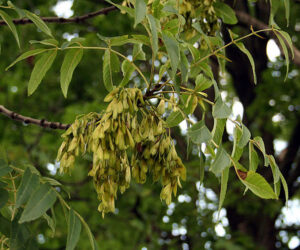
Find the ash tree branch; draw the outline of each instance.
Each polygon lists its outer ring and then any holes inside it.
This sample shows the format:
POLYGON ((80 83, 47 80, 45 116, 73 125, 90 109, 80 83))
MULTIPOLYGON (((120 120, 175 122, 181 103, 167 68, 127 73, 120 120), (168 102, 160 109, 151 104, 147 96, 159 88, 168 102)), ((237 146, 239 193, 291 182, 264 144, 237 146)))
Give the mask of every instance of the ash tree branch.
POLYGON ((70 124, 63 124, 59 122, 51 122, 44 119, 41 119, 41 120, 19 114, 10 110, 6 108, 2 105, 0 105, 0 113, 12 119, 13 120, 22 122, 26 124, 32 124, 40 126, 44 128, 58 129, 65 130, 69 128, 70 126, 70 124))
MULTIPOLYGON (((88 13, 84 15, 71 18, 51 17, 41 17, 41 18, 44 22, 53 23, 79 23, 85 21, 85 20, 93 18, 100 15, 105 15, 112 11, 116 10, 117 9, 115 6, 111 6, 109 7, 100 9, 100 10, 94 12, 88 13)), ((13 23, 17 25, 22 25, 32 23, 32 22, 30 19, 26 18, 23 18, 19 19, 15 19, 14 18, 13 23)), ((2 20, 0 20, 0 25, 6 25, 6 23, 2 20)))
MULTIPOLYGON (((63 124, 59 122, 51 122, 44 119, 37 119, 30 117, 21 115, 21 114, 15 112, 8 109, 2 105, 0 105, 0 114, 4 115, 8 117, 13 120, 25 123, 26 124, 32 124, 40 126, 44 128, 59 129, 64 130, 68 129, 71 125, 72 124, 63 124)), ((144 99, 147 99, 147 96, 154 94, 161 86, 161 84, 156 84, 153 89, 148 92, 144 95, 144 99)))
MULTIPOLYGON (((269 28, 269 26, 263 22, 242 11, 235 11, 237 17, 240 23, 241 23, 247 26, 251 26, 250 25, 257 29, 262 30, 260 29, 265 29, 269 28)), ((296 65, 300 66, 300 52, 294 45, 293 47, 294 53, 294 57, 293 61, 296 65)), ((282 49, 275 35, 269 33, 269 36, 275 40, 276 40, 277 43, 282 53, 282 49)))

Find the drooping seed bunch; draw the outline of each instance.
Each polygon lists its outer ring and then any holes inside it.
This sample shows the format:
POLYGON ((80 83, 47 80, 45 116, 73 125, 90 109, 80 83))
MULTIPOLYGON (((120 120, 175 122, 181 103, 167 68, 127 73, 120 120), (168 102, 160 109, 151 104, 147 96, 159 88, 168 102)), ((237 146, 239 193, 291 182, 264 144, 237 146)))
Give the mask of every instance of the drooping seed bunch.
POLYGON ((114 211, 118 188, 122 194, 130 186, 131 176, 139 183, 144 183, 147 177, 147 173, 151 173, 154 181, 161 180, 163 187, 161 194, 161 199, 165 200, 168 205, 171 201, 172 193, 176 195, 178 184, 180 187, 180 178, 185 180, 185 168, 177 154, 174 143, 170 136, 166 131, 165 127, 165 123, 160 116, 164 111, 164 102, 162 101, 156 109, 152 109, 145 104, 141 90, 135 88, 121 89, 117 88, 110 93, 105 99, 106 102, 110 102, 105 111, 100 114, 91 113, 76 120, 63 136, 64 140, 58 153, 58 161, 60 161, 62 172, 69 172, 73 167, 75 157, 80 153, 91 152, 93 155, 93 166, 89 173, 93 178, 100 203, 98 209, 103 213, 114 211))
POLYGON ((214 36, 216 32, 220 28, 218 23, 218 19, 215 12, 213 4, 217 0, 182 0, 179 7, 179 13, 184 16, 186 21, 184 29, 185 30, 186 38, 189 39, 193 37, 196 33, 196 30, 192 28, 192 23, 198 23, 200 26, 204 34, 211 36, 214 36))

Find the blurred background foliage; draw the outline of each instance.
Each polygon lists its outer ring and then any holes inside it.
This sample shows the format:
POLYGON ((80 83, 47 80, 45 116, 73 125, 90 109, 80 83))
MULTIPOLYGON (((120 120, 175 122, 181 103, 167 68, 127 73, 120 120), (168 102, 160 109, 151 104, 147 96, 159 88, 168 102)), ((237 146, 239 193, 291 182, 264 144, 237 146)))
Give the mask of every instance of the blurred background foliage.
MULTIPOLYGON (((184 154, 186 142, 184 126, 173 131, 177 144, 177 150, 185 161, 188 177, 176 199, 168 206, 161 202, 159 196, 161 186, 148 181, 145 185, 134 184, 122 195, 118 196, 115 214, 107 214, 103 220, 97 209, 98 203, 91 179, 86 175, 91 164, 91 159, 84 159, 76 163, 76 167, 71 176, 61 175, 57 172, 58 165, 55 161, 57 150, 61 142, 60 136, 62 132, 19 123, 2 116, 0 118, 1 157, 6 157, 17 166, 33 165, 45 176, 50 176, 62 182, 71 195, 70 205, 84 217, 94 234, 100 249, 264 249, 292 249, 300 246, 300 215, 299 188, 300 156, 299 151, 300 85, 299 65, 292 64, 287 81, 284 83, 285 65, 283 55, 274 56, 279 48, 274 45, 272 52, 267 55, 266 48, 271 44, 267 34, 263 40, 253 36, 245 42, 246 46, 253 54, 257 67, 258 85, 254 87, 251 75, 251 67, 246 57, 232 48, 228 49, 227 55, 234 63, 228 63, 226 75, 217 75, 222 94, 228 104, 232 105, 236 113, 242 114, 244 123, 251 129, 252 136, 261 135, 265 140, 267 152, 275 154, 289 185, 292 194, 288 211, 284 206, 284 199, 277 201, 261 200, 249 192, 243 195, 243 188, 236 176, 230 176, 226 199, 218 221, 217 211, 219 190, 219 180, 207 172, 204 178, 204 187, 200 186, 199 177, 200 173, 198 156, 191 154, 188 160, 184 154), (291 150, 297 152, 291 156, 291 150), (293 140, 299 139, 295 144, 293 140)), ((77 115, 93 111, 98 112, 104 108, 103 98, 107 93, 102 83, 102 60, 103 52, 85 51, 83 59, 75 71, 66 100, 63 96, 59 84, 59 77, 62 55, 59 55, 37 91, 31 96, 27 98, 27 83, 36 58, 32 57, 16 65, 5 73, 5 68, 20 54, 32 48, 28 40, 41 40, 46 37, 31 24, 18 26, 22 50, 18 50, 10 30, 4 26, 0 27, 1 58, 0 63, 0 103, 13 111, 32 117, 71 124, 77 115)), ((61 24, 55 23, 48 24, 56 39, 62 42, 75 36, 84 37, 86 46, 102 45, 96 34, 111 36, 126 34, 140 34, 143 30, 133 30, 133 19, 114 11, 80 23, 61 24)), ((71 0, 67 1, 15 0, 14 5, 27 9, 41 16, 54 16, 58 14, 78 16, 109 6, 104 0, 71 0)), ((67 235, 67 230, 61 207, 56 204, 57 228, 53 238, 46 221, 33 223, 32 232, 36 237, 40 249, 64 249, 67 235)), ((287 28, 283 5, 275 17, 277 24, 290 34, 296 47, 300 49, 300 1, 292 0, 290 23, 287 28)), ((263 22, 267 23, 269 7, 265 0, 246 1, 227 1, 235 10, 250 14, 263 22)), ((234 28, 235 33, 242 34, 249 32, 249 24, 240 21, 234 28)), ((89 243, 86 233, 82 232, 77 249, 89 249, 89 243)), ((129 56, 132 51, 132 46, 124 46, 118 50, 129 56)), ((226 138, 229 148, 232 137, 228 123, 226 138)), ((138 85, 140 80, 136 75, 133 80, 138 85)), ((216 63, 212 57, 213 68, 216 63)), ((146 69, 152 65, 144 65, 146 69)))

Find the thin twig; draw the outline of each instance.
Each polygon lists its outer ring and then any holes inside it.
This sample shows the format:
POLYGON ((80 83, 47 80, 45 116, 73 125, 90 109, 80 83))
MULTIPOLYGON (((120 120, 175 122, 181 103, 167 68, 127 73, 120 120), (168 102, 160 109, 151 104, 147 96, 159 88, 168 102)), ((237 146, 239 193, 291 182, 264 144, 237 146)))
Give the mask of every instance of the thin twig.
POLYGON ((65 130, 70 127, 70 124, 63 124, 59 122, 51 122, 44 119, 41 119, 41 120, 19 114, 6 108, 2 105, 0 105, 0 113, 12 119, 13 120, 20 121, 26 124, 34 124, 40 126, 44 128, 58 129, 65 130))
MULTIPOLYGON (((90 19, 100 15, 105 15, 112 11, 116 10, 117 8, 114 6, 109 6, 111 7, 104 8, 94 12, 88 13, 84 15, 71 18, 53 17, 41 17, 41 18, 44 22, 53 23, 79 23, 84 21, 88 19, 90 19)), ((19 25, 23 25, 28 24, 33 22, 30 19, 26 18, 22 18, 20 19, 14 19, 13 22, 14 24, 19 25)), ((5 24, 7 23, 2 20, 0 20, 0 25, 7 25, 5 24)))

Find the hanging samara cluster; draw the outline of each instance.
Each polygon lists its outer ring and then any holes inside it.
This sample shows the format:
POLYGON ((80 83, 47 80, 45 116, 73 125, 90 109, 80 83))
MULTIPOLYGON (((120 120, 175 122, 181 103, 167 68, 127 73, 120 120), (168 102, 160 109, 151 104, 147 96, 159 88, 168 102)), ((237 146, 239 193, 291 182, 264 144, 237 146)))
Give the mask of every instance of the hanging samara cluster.
POLYGON ((145 105, 141 90, 134 88, 121 89, 117 88, 110 93, 104 100, 110 103, 102 114, 92 113, 79 117, 72 125, 62 136, 64 140, 58 152, 57 160, 60 164, 61 171, 67 173, 73 168, 76 156, 90 152, 93 154, 93 166, 88 175, 93 177, 100 204, 98 208, 103 214, 107 212, 114 212, 118 188, 122 194, 130 186, 131 176, 139 183, 144 183, 146 180, 147 173, 151 173, 154 181, 161 180, 163 186, 160 197, 170 205, 172 193, 176 195, 178 184, 180 187, 180 178, 185 180, 186 176, 186 171, 184 166, 175 149, 174 143, 170 135, 166 132, 164 120, 160 117, 164 110, 164 102, 160 103, 156 109, 151 109, 145 105))

